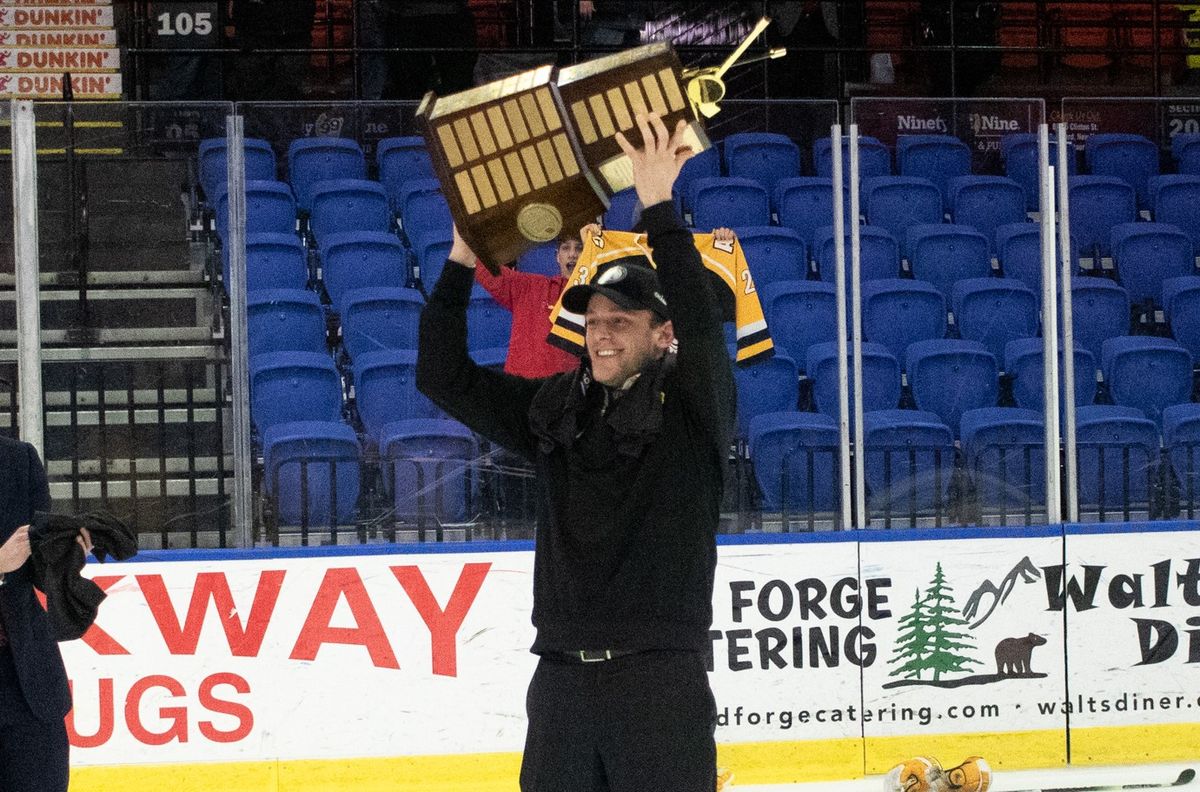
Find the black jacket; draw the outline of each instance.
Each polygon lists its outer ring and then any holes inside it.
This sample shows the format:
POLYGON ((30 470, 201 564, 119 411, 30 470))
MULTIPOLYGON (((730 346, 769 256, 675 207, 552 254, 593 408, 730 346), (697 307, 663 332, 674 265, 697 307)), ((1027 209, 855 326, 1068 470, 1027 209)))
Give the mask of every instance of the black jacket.
POLYGON ((588 376, 587 363, 578 371, 540 380, 526 380, 480 368, 467 355, 465 314, 473 279, 468 267, 447 265, 422 315, 417 373, 418 388, 448 413, 492 441, 524 456, 534 464, 539 482, 533 618, 537 633, 533 651, 589 649, 708 649, 717 525, 734 412, 733 380, 718 307, 693 240, 668 201, 642 213, 679 344, 679 353, 649 367, 626 394, 601 411, 610 396, 588 376))
MULTIPOLYGON (((53 637, 47 615, 35 597, 34 586, 43 583, 35 578, 34 564, 30 561, 17 570, 6 574, 4 586, 0 586, 0 613, 13 655, 21 690, 31 710, 38 718, 49 722, 62 719, 70 709, 71 700, 66 673, 59 649, 53 637)), ((50 507, 49 489, 44 469, 33 447, 27 444, 0 437, 0 543, 7 540, 18 527, 32 523, 36 512, 46 512, 50 507)))

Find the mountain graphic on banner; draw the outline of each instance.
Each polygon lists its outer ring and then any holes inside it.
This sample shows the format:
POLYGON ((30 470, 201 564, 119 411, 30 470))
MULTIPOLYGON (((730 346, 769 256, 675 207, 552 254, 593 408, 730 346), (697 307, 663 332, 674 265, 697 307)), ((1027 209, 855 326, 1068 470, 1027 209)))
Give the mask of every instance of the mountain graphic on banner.
MULTIPOLYGON (((1020 637, 1008 637, 999 641, 995 648, 996 672, 991 674, 970 674, 970 666, 984 665, 975 656, 975 638, 969 633, 974 626, 962 617, 940 561, 936 566, 934 576, 924 594, 918 588, 911 608, 899 621, 900 630, 889 665, 899 664, 888 676, 903 678, 884 684, 884 688, 919 685, 953 688, 962 686, 988 684, 1015 678, 1042 678, 1047 674, 1034 672, 1031 667, 1033 648, 1046 644, 1046 639, 1033 633, 1020 637)), ((973 615, 983 594, 989 593, 996 599, 985 618, 1005 599, 1019 577, 1028 577, 1029 569, 1038 572, 1025 557, 998 586, 987 581, 972 594, 971 601, 963 611, 973 615)))

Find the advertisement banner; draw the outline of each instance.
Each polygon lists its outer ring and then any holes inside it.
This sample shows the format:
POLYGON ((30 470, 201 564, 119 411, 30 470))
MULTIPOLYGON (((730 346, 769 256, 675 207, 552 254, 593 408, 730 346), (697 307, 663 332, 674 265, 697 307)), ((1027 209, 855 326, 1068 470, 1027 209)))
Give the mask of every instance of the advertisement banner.
MULTIPOLYGON (((37 98, 54 99, 62 99, 63 80, 61 74, 8 73, 0 75, 0 98, 33 99, 37 98)), ((75 99, 119 99, 122 92, 122 79, 119 73, 105 73, 101 74, 72 74, 71 84, 75 99)))
POLYGON ((0 30, 0 47, 27 47, 38 48, 51 47, 108 48, 117 46, 116 30, 108 29, 87 30, 53 30, 30 31, 18 30, 0 30))
POLYGON ((1155 750, 1195 755, 1200 742, 1200 533, 1171 531, 1131 533, 1128 528, 1097 527, 1072 529, 1065 538, 1069 575, 1055 588, 1059 595, 1049 604, 1067 619, 1068 694, 1058 708, 1070 716, 1073 756, 1086 763, 1146 762, 1146 728, 1153 723, 1155 750))
POLYGON ((0 6, 0 28, 53 29, 98 28, 112 28, 114 23, 113 10, 110 5, 81 6, 27 7, 15 6, 0 6))
POLYGON ((877 639, 880 661, 863 670, 863 701, 868 767, 882 773, 902 756, 928 752, 956 763, 970 754, 1021 755, 1034 767, 1065 763, 1065 715, 1041 711, 1038 703, 1061 701, 1065 693, 1063 615, 1046 608, 1046 584, 1062 567, 1062 543, 1060 529, 1044 529, 1043 536, 1027 530, 1014 535, 942 531, 943 537, 919 541, 864 542, 861 546, 863 578, 887 576, 892 593, 892 617, 879 625, 877 639))
MULTIPOLYGON (((746 783, 779 783, 880 773, 907 756, 931 754, 956 763, 977 753, 1006 768, 1121 761, 1113 746, 1122 739, 1140 762, 1189 758, 1200 734, 1200 529, 1177 525, 1167 532, 1077 528, 1064 540, 1061 527, 871 531, 722 539, 715 578, 710 662, 720 755, 746 783)), ((138 563, 91 565, 85 570, 108 595, 95 626, 80 640, 62 645, 76 701, 68 725, 76 768, 246 763, 272 767, 295 763, 314 779, 322 768, 373 761, 382 778, 416 762, 461 760, 424 774, 477 772, 463 789, 489 778, 511 779, 525 736, 525 691, 537 659, 530 654, 533 553, 528 543, 440 546, 438 552, 359 548, 153 554, 138 563)))
POLYGON ((42 49, 28 48, 0 48, 0 72, 91 72, 114 71, 120 69, 120 51, 115 48, 46 48, 42 49))

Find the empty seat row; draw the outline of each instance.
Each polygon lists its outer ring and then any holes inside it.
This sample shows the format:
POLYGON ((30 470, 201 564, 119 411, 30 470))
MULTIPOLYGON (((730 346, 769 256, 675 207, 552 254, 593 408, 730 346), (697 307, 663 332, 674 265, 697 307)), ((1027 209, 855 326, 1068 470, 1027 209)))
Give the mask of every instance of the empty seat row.
MULTIPOLYGON (((311 137, 293 140, 288 149, 288 177, 300 209, 306 212, 311 210, 312 189, 319 181, 367 178, 366 159, 360 146, 355 141, 330 137, 311 137)), ((403 185, 411 180, 434 178, 432 163, 420 136, 389 138, 379 141, 376 148, 376 159, 380 181, 384 187, 395 211, 399 211, 403 185)), ((226 181, 227 165, 226 139, 213 138, 200 141, 198 152, 199 181, 209 199, 214 199, 226 181)), ((273 181, 277 178, 276 156, 270 142, 248 137, 244 142, 245 179, 273 181)))
MULTIPOLYGON (((965 411, 956 427, 962 454, 957 453, 952 428, 936 414, 918 410, 883 410, 864 413, 864 473, 872 513, 926 514, 947 512, 950 499, 965 495, 961 483, 957 495, 953 487, 960 470, 967 475, 970 498, 978 503, 982 512, 1039 513, 1045 502, 1045 440, 1042 414, 1028 409, 985 407, 965 411)), ((838 429, 832 416, 817 413, 775 412, 755 416, 750 426, 748 446, 764 509, 830 512, 837 508, 838 429)), ((1114 405, 1082 406, 1077 413, 1078 492, 1080 507, 1090 510, 1148 509, 1160 470, 1160 434, 1157 425, 1135 409, 1114 405)), ((1166 408, 1161 442, 1177 480, 1193 489, 1200 480, 1200 404, 1186 403, 1166 408)))
MULTIPOLYGON (((420 315, 425 303, 421 293, 411 288, 380 287, 352 289, 345 294, 340 307, 341 342, 348 357, 356 362, 363 354, 385 350, 412 350, 417 348, 420 315)), ((247 302, 248 348, 251 357, 267 352, 303 352, 324 353, 328 349, 326 316, 318 297, 314 292, 301 289, 266 289, 249 293, 247 302)), ((481 290, 473 291, 468 308, 468 349, 474 353, 507 347, 511 331, 511 315, 481 290)))
MULTIPOLYGON (((948 425, 957 427, 963 414, 972 409, 996 406, 1000 397, 1000 360, 1013 380, 1013 395, 1019 407, 1042 409, 1042 339, 1015 338, 1006 343, 1000 359, 979 342, 960 339, 934 339, 911 342, 904 352, 904 366, 915 407, 936 414, 948 425)), ((1115 404, 1136 408, 1157 424, 1165 407, 1189 401, 1193 387, 1192 358, 1188 351, 1170 339, 1141 336, 1124 336, 1105 340, 1099 361, 1083 348, 1074 350, 1076 405, 1091 404, 1096 394, 1095 365, 1101 366, 1110 397, 1115 404)), ((735 371, 738 399, 738 428, 743 438, 756 415, 796 409, 798 399, 798 365, 792 358, 780 353, 769 361, 735 371)), ((863 395, 865 410, 897 407, 900 399, 901 361, 881 344, 863 343, 863 395)), ((818 412, 837 415, 837 360, 834 342, 809 345, 804 365, 806 375, 813 380, 814 398, 818 412)))
MULTIPOLYGON (((281 526, 324 527, 353 523, 364 480, 361 444, 352 428, 340 421, 298 421, 272 425, 263 433, 264 492, 274 505, 276 522, 281 526)), ((402 420, 387 425, 380 433, 379 457, 384 479, 393 496, 390 519, 405 521, 428 519, 443 522, 465 521, 477 482, 470 472, 478 457, 478 441, 468 429, 455 421, 435 418, 402 420)))

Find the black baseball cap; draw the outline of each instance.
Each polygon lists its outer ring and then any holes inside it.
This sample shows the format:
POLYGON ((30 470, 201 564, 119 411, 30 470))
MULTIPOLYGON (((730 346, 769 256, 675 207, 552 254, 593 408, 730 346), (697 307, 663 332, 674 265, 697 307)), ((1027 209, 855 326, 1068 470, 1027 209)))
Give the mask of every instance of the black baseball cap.
POLYGON ((663 319, 669 319, 667 302, 664 297, 656 274, 645 256, 627 256, 605 264, 590 283, 573 286, 563 294, 562 304, 565 309, 575 314, 584 314, 592 294, 602 294, 622 308, 628 310, 650 310, 663 319))

